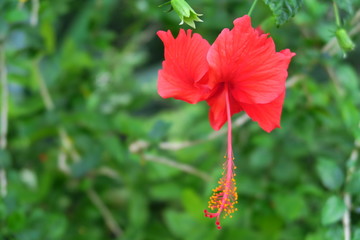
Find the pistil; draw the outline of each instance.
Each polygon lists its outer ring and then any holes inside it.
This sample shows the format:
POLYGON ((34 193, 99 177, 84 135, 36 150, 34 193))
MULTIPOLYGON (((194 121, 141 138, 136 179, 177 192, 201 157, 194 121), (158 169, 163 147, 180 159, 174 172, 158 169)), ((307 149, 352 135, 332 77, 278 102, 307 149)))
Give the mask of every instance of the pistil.
POLYGON ((218 182, 219 186, 213 189, 213 194, 210 198, 209 205, 208 207, 212 210, 217 210, 214 214, 204 209, 205 217, 216 218, 216 222, 215 223, 218 229, 221 229, 220 220, 221 215, 224 211, 224 218, 228 216, 231 218, 232 213, 238 209, 233 206, 237 203, 238 194, 237 196, 235 178, 233 178, 237 175, 233 172, 236 168, 234 164, 234 160, 232 148, 232 131, 231 114, 229 93, 229 89, 227 84, 225 84, 225 89, 226 107, 228 127, 227 146, 227 156, 223 157, 227 159, 223 165, 223 175, 218 182))

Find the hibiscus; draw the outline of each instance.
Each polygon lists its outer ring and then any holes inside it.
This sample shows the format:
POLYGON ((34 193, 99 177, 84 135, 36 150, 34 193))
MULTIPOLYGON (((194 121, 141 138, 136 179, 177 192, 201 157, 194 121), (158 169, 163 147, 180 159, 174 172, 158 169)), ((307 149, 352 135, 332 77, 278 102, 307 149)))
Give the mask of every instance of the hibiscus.
POLYGON ((219 186, 213 190, 213 194, 209 202, 209 209, 215 210, 214 214, 205 209, 205 217, 216 218, 216 225, 220 230, 220 215, 229 216, 237 209, 233 205, 237 203, 237 195, 234 176, 235 165, 232 149, 232 131, 231 116, 244 110, 253 121, 257 122, 262 129, 268 132, 280 127, 280 120, 285 94, 285 82, 288 75, 287 71, 291 58, 296 55, 288 49, 277 52, 272 38, 251 26, 251 18, 246 15, 235 20, 233 30, 225 29, 220 33, 215 42, 211 45, 198 34, 192 34, 191 30, 181 30, 175 39, 170 31, 158 31, 158 35, 164 44, 165 59, 158 77, 158 92, 161 97, 179 99, 193 104, 205 100, 210 107, 209 116, 210 124, 214 130, 219 130, 227 122, 228 127, 227 152, 225 159, 223 176, 219 181, 219 186))

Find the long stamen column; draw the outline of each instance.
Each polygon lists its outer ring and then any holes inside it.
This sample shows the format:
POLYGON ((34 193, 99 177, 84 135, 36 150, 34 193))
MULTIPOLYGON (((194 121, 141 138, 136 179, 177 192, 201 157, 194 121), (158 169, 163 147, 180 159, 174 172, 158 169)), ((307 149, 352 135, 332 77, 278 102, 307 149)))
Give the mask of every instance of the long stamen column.
POLYGON ((227 159, 223 165, 224 170, 221 178, 218 182, 219 186, 213 189, 213 194, 210 198, 209 205, 208 207, 212 210, 217 210, 214 214, 204 209, 205 217, 216 218, 216 222, 215 223, 218 229, 221 229, 220 222, 220 218, 223 211, 224 213, 224 218, 228 216, 231 218, 232 213, 238 209, 233 206, 237 203, 238 196, 236 190, 236 183, 234 177, 237 175, 233 172, 236 168, 234 164, 234 159, 232 149, 232 131, 231 116, 229 94, 228 87, 229 86, 225 85, 225 91, 226 105, 228 128, 228 133, 227 156, 223 157, 227 159))

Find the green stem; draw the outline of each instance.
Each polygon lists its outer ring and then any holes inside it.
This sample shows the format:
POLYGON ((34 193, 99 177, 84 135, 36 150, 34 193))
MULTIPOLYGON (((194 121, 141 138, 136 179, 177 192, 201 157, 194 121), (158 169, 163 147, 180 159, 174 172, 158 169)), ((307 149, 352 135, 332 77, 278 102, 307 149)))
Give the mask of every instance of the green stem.
POLYGON ((339 14, 339 11, 336 3, 335 0, 333 0, 333 5, 334 11, 336 22, 337 27, 339 27, 340 29, 341 25, 339 14))
POLYGON ((252 5, 247 15, 250 16, 251 16, 252 11, 253 11, 258 0, 254 0, 252 5))
MULTIPOLYGON (((5 150, 7 145, 8 122, 8 94, 9 96, 8 87, 7 71, 6 67, 4 39, 0 35, 0 87, 1 91, 0 122, 0 150, 5 150)), ((6 173, 5 168, 0 168, 0 196, 5 197, 7 193, 7 184, 6 173)))

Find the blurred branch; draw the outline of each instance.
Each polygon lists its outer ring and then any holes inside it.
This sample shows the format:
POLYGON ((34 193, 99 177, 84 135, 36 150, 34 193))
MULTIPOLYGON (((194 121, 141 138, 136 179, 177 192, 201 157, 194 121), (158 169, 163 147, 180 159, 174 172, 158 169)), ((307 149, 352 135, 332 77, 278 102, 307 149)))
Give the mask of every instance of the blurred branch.
POLYGON ((0 186, 1 190, 0 193, 2 197, 5 197, 7 194, 7 184, 6 173, 5 169, 1 168, 0 169, 0 186))
POLYGON ((5 150, 7 143, 8 120, 8 87, 7 72, 5 60, 5 49, 3 46, 2 40, 0 38, 0 70, 1 92, 1 117, 0 124, 1 122, 0 137, 0 148, 5 150))
POLYGON ((103 167, 98 168, 98 170, 96 172, 97 174, 105 176, 117 181, 121 180, 120 179, 120 177, 118 173, 113 169, 112 168, 103 166, 103 167))
POLYGON ((75 163, 76 162, 80 161, 80 156, 78 152, 76 150, 67 132, 64 128, 60 127, 58 128, 58 132, 61 142, 61 144, 65 153, 68 153, 75 163))
POLYGON ((210 181, 210 176, 204 172, 198 170, 190 165, 185 164, 174 161, 167 158, 156 156, 148 154, 143 154, 144 150, 148 148, 149 147, 149 143, 143 140, 139 140, 137 141, 132 143, 129 147, 130 152, 137 154, 139 154, 144 160, 154 162, 161 163, 178 169, 185 172, 192 174, 201 178, 206 181, 210 181))
POLYGON ((39 5, 39 0, 32 0, 32 7, 30 19, 30 25, 32 26, 36 26, 38 23, 38 16, 40 4, 39 5))
MULTIPOLYGON (((158 145, 160 149, 168 150, 172 150, 174 151, 182 149, 188 147, 203 143, 204 142, 215 139, 221 136, 226 134, 226 128, 225 130, 224 128, 217 131, 211 133, 204 139, 192 141, 174 142, 162 142, 158 145)), ((290 88, 297 84, 300 81, 306 77, 302 74, 298 74, 291 77, 290 77, 286 83, 286 88, 290 88)), ((235 120, 233 124, 233 128, 235 128, 239 127, 243 125, 251 119, 244 113, 243 113, 235 120)))
MULTIPOLYGON (((0 131, 0 148, 1 150, 5 150, 7 143, 8 121, 8 84, 6 64, 5 55, 4 40, 0 38, 0 72, 1 94, 1 108, 0 131)), ((1 196, 5 197, 7 193, 7 186, 6 173, 5 169, 0 168, 0 184, 1 190, 0 192, 1 196)))
MULTIPOLYGON (((122 234, 122 230, 118 225, 115 219, 107 207, 103 202, 96 192, 91 188, 87 190, 86 189, 86 193, 91 202, 92 202, 99 211, 102 216, 104 220, 106 225, 113 234, 117 237, 118 237, 122 234)), ((58 165, 59 169, 67 175, 70 175, 70 169, 67 163, 66 162, 66 153, 63 151, 61 151, 58 157, 58 165)), ((98 173, 101 174, 111 177, 118 180, 119 178, 116 172, 111 169, 103 167, 103 168, 99 169, 98 173)))
POLYGON ((344 96, 345 92, 343 88, 341 86, 340 81, 333 68, 328 65, 324 65, 325 69, 333 83, 337 92, 340 96, 344 96))
POLYGON ((201 178, 205 181, 210 181, 211 177, 206 173, 199 170, 198 170, 190 165, 185 164, 174 161, 167 158, 156 156, 148 154, 143 154, 145 155, 142 155, 144 160, 154 162, 161 163, 178 169, 188 173, 192 174, 201 178))
POLYGON ((33 61, 33 66, 35 77, 38 82, 40 89, 40 93, 44 103, 47 110, 50 111, 54 110, 54 104, 52 100, 45 82, 40 71, 39 66, 40 58, 41 57, 37 58, 33 61))
MULTIPOLYGON (((48 112, 55 110, 55 106, 52 99, 44 79, 40 71, 39 67, 39 63, 41 58, 38 58, 33 61, 34 76, 38 82, 40 89, 40 94, 44 103, 45 107, 48 112)), ((80 157, 75 148, 72 142, 65 129, 61 127, 58 127, 58 133, 63 150, 62 152, 69 154, 72 159, 76 162, 80 160, 80 157)), ((66 155, 62 156, 63 155, 59 155, 58 160, 58 165, 63 168, 63 170, 67 168, 66 157, 66 155)), ((64 153, 59 153, 62 154, 64 153)))
POLYGON ((66 160, 67 158, 66 153, 64 151, 60 151, 60 153, 58 155, 58 159, 57 163, 58 167, 60 170, 68 175, 70 174, 70 169, 69 165, 68 165, 66 160))
POLYGON ((351 240, 351 224, 350 209, 352 204, 351 201, 352 201, 351 198, 350 194, 345 192, 344 195, 344 201, 346 206, 346 210, 343 216, 342 220, 344 231, 344 240, 351 240))
MULTIPOLYGON (((61 171, 68 175, 70 174, 70 170, 69 166, 66 161, 68 154, 75 161, 80 161, 80 156, 76 150, 68 134, 64 128, 58 127, 58 133, 61 144, 61 148, 58 157, 58 166, 61 171)), ((118 225, 116 221, 109 210, 94 190, 92 189, 86 191, 88 197, 99 210, 101 214, 104 219, 107 226, 114 235, 118 237, 122 234, 122 230, 118 225)), ((34 61, 35 77, 39 84, 40 89, 40 93, 47 111, 52 112, 55 108, 55 106, 52 99, 46 84, 42 76, 39 68, 39 64, 40 58, 34 61)), ((106 172, 109 173, 109 171, 106 172)), ((113 174, 113 172, 110 173, 113 174)))
MULTIPOLYGON (((352 199, 350 193, 349 193, 345 191, 343 196, 344 202, 346 206, 346 210, 343 216, 342 220, 344 231, 344 240, 351 240, 351 217, 352 199)), ((349 167, 346 174, 346 182, 348 182, 355 171, 355 168, 357 160, 359 155, 360 141, 356 139, 354 143, 355 146, 351 153, 348 161, 348 165, 349 167)), ((360 121, 359 123, 359 128, 360 126, 360 121)))
POLYGON ((113 234, 117 237, 118 237, 122 234, 122 230, 118 225, 116 221, 112 215, 110 211, 103 202, 96 192, 91 188, 86 191, 86 193, 87 195, 92 202, 99 210, 101 214, 104 219, 107 226, 113 234))

